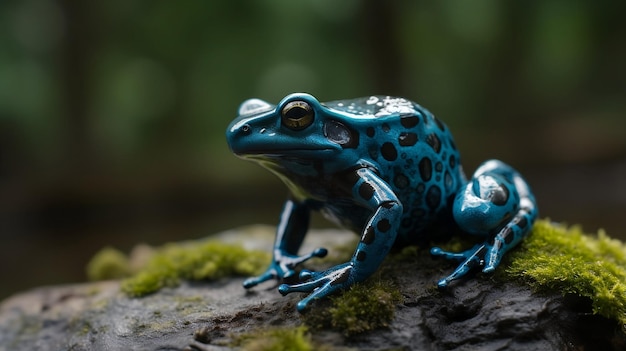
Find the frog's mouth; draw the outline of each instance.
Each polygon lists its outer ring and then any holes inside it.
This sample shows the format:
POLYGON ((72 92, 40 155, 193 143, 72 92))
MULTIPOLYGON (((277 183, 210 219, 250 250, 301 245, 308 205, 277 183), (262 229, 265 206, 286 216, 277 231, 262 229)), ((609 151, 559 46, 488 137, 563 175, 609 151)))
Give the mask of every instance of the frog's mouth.
POLYGON ((233 153, 239 157, 249 159, 316 159, 328 157, 336 151, 336 148, 326 147, 309 147, 307 148, 296 148, 267 150, 239 151, 233 150, 233 153))
POLYGON ((341 146, 317 140, 304 139, 298 140, 294 137, 293 140, 256 140, 249 140, 245 143, 234 142, 229 144, 232 152, 236 155, 243 158, 268 158, 273 159, 289 157, 296 158, 313 159, 326 158, 336 152, 341 150, 341 146))

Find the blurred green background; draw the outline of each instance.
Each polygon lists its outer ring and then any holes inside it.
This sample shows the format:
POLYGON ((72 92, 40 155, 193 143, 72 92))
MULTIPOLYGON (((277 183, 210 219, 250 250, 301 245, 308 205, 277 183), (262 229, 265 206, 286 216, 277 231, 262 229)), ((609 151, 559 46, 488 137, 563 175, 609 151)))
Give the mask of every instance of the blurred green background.
MULTIPOLYGON (((454 133, 468 174, 484 159, 501 158, 523 172, 536 192, 542 217, 578 224, 590 232, 604 227, 610 235, 625 238, 626 176, 626 2, 561 0, 527 1, 392 1, 324 0, 220 1, 120 0, 98 1, 68 0, 2 0, 0 8, 0 298, 35 285, 83 281, 85 263, 99 249, 108 244, 127 251, 138 242, 157 243, 202 237, 224 229, 252 223, 275 224, 286 190, 271 174, 230 154, 223 134, 241 101, 254 96, 274 103, 290 92, 306 91, 324 101, 378 94, 400 95, 418 102, 446 122, 454 133)), ((327 225, 317 218, 316 226, 327 225)))

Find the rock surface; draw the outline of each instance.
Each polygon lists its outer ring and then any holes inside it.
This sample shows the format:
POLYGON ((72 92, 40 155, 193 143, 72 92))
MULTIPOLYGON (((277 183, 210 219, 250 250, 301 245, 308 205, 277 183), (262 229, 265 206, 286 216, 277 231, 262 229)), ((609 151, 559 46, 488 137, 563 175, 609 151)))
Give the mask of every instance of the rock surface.
MULTIPOLYGON (((303 319, 294 309, 299 297, 296 293, 283 298, 273 287, 266 286, 247 292, 240 286, 244 278, 233 278, 213 282, 187 283, 141 298, 130 298, 119 292, 119 282, 113 281, 41 288, 11 297, 0 304, 0 350, 224 350, 237 349, 230 343, 237 334, 269 327, 292 327, 303 324, 303 319)), ((435 281, 452 268, 447 262, 432 259, 425 250, 418 250, 415 255, 405 255, 386 264, 382 278, 394 281, 404 297, 389 327, 347 338, 339 330, 310 330, 313 341, 341 349, 376 350, 535 350, 626 349, 626 340, 616 323, 590 314, 590 306, 579 298, 535 294, 526 287, 479 275, 452 285, 449 290, 442 292, 435 289, 435 281)), ((336 237, 336 232, 312 234, 308 237, 336 237)), ((309 313, 315 313, 315 304, 309 313)))

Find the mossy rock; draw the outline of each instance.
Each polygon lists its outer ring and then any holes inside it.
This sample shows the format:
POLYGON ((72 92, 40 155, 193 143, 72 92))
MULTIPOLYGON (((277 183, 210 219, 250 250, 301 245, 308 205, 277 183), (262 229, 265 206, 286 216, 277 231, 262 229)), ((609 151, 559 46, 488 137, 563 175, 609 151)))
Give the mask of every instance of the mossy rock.
MULTIPOLYGON (((251 269, 264 270, 269 260, 269 250, 243 249, 241 245, 210 240, 193 241, 142 250, 142 259, 109 248, 94 258, 91 269, 103 268, 100 277, 125 276, 124 284, 141 281, 139 293, 120 294, 120 281, 46 288, 16 296, 0 304, 0 349, 23 350, 39 349, 106 350, 110 349, 235 350, 283 350, 294 344, 301 350, 402 350, 413 349, 458 350, 596 349, 623 350, 626 345, 626 334, 620 328, 623 324, 624 245, 600 232, 596 235, 583 234, 579 228, 538 221, 530 237, 508 254, 493 277, 479 273, 453 284, 445 291, 436 289, 436 281, 454 268, 454 263, 432 258, 427 247, 407 247, 389 256, 374 276, 344 292, 315 302, 305 316, 296 312, 295 305, 303 295, 280 296, 274 287, 266 286, 247 291, 240 286, 244 278, 232 276, 253 274, 251 269), (152 277, 147 285, 142 275, 152 277), (249 258, 254 263, 240 265, 249 258)), ((309 235, 312 240, 323 235, 313 229, 309 235)), ((264 240, 271 247, 272 234, 269 230, 264 240)), ((321 259, 308 268, 323 269, 321 259)), ((345 232, 345 238, 352 241, 354 234, 345 232)), ((465 244, 462 239, 456 244, 461 250, 465 244)), ((335 232, 328 236, 336 239, 339 233, 335 232)))
POLYGON ((571 294, 590 299, 594 313, 618 321, 622 326, 626 326, 626 245, 618 240, 609 238, 604 231, 599 231, 597 235, 584 234, 579 226, 569 227, 542 220, 536 223, 531 234, 521 245, 519 249, 512 252, 503 264, 507 277, 517 279, 539 291, 555 291, 565 295, 571 294))
POLYGON ((269 253, 255 250, 247 250, 238 245, 232 244, 226 244, 213 240, 206 240, 197 242, 171 243, 154 250, 146 264, 133 269, 130 264, 130 259, 117 250, 108 247, 97 253, 89 263, 87 268, 88 276, 93 280, 98 280, 116 278, 124 278, 121 288, 123 292, 131 296, 138 297, 153 293, 164 287, 176 286, 183 280, 192 280, 197 281, 218 279, 233 276, 250 276, 261 273, 269 263, 271 257, 269 253))
MULTIPOLYGON (((502 280, 516 280, 531 287, 537 291, 557 292, 563 295, 571 294, 590 299, 593 313, 618 321, 622 325, 626 325, 626 245, 609 237, 602 230, 595 235, 584 234, 579 227, 568 227, 545 220, 538 220, 534 226, 531 234, 514 250, 506 256, 496 276, 502 280)), ((211 239, 193 242, 173 243, 154 250, 146 265, 131 268, 131 259, 115 249, 108 247, 96 254, 88 266, 88 275, 92 278, 115 278, 126 277, 122 284, 122 291, 131 296, 143 296, 167 286, 175 286, 182 280, 213 280, 229 276, 249 276, 261 273, 271 259, 269 253, 257 250, 247 250, 236 244, 226 244, 211 239)), ((353 311, 351 318, 346 311, 345 320, 352 318, 360 323, 340 322, 339 316, 347 309, 340 307, 342 299, 363 300, 362 306, 384 286, 379 283, 356 288, 340 297, 330 319, 335 319, 330 324, 344 330, 347 335, 369 330, 371 327, 360 327, 361 323, 367 324, 366 319, 358 317, 358 313, 353 311)), ((333 261, 337 263, 348 258, 351 252, 346 249, 347 244, 338 245, 333 261)), ((397 260, 417 253, 417 247, 407 247, 391 258, 397 260)), ((449 244, 459 247, 464 243, 464 239, 454 240, 449 244)), ((316 268, 322 266, 324 261, 317 260, 312 263, 316 268)), ((386 294, 397 294, 397 288, 395 292, 386 289, 386 294)), ((388 261, 381 269, 389 269, 388 261)))

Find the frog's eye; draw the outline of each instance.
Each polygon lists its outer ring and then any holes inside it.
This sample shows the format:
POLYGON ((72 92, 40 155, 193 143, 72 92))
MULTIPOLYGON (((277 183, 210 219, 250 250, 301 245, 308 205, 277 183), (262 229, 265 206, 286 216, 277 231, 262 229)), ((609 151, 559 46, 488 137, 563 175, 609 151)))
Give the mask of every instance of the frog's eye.
POLYGON ((294 130, 301 130, 306 128, 312 124, 314 119, 314 110, 307 102, 303 101, 292 101, 284 106, 281 112, 282 122, 287 128, 294 130))

